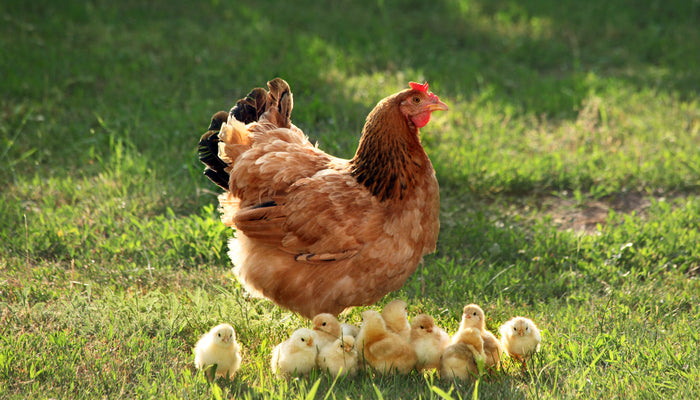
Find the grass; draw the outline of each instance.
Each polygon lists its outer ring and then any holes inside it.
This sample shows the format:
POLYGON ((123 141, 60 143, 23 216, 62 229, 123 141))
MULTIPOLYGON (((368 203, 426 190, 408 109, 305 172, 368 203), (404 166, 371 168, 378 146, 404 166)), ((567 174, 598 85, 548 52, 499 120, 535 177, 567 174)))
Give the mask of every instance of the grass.
MULTIPOLYGON (((446 0, 432 4, 414 1, 338 2, 320 7, 314 2, 137 2, 11 1, 0 3, 0 186, 0 398, 426 398, 697 398, 700 393, 700 354, 697 349, 700 326, 700 199, 700 74, 699 1, 652 1, 644 6, 599 0, 586 2, 446 0), (404 87, 409 80, 426 80, 451 110, 436 116, 421 134, 441 183, 441 232, 437 250, 402 288, 377 304, 399 297, 408 300, 410 313, 429 312, 451 333, 457 328, 460 308, 469 301, 483 305, 492 331, 516 313, 532 317, 544 331, 543 348, 525 373, 509 362, 502 374, 473 383, 443 382, 434 373, 383 377, 366 374, 336 381, 322 373, 289 382, 275 378, 267 367, 271 348, 306 321, 267 302, 247 297, 230 273, 225 241, 230 234, 217 220, 215 187, 202 176, 195 145, 212 114, 275 75, 288 79, 295 93, 294 121, 330 154, 352 156, 366 114, 379 99, 404 87), (210 383, 193 369, 192 347, 200 335, 219 322, 232 322, 244 347, 244 363, 235 380, 210 383)), ((358 323, 361 310, 354 309, 345 317, 358 323)))

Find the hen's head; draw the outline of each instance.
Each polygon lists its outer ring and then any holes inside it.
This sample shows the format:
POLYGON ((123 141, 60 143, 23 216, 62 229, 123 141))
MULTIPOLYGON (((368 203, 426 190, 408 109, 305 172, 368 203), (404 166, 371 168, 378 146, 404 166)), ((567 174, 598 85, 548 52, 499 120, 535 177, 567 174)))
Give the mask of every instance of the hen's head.
POLYGON ((402 113, 406 118, 411 120, 414 125, 419 128, 424 127, 430 120, 431 112, 440 110, 447 111, 448 107, 444 102, 440 101, 438 97, 428 90, 428 83, 421 84, 414 82, 409 82, 411 89, 405 91, 400 94, 400 109, 402 113))

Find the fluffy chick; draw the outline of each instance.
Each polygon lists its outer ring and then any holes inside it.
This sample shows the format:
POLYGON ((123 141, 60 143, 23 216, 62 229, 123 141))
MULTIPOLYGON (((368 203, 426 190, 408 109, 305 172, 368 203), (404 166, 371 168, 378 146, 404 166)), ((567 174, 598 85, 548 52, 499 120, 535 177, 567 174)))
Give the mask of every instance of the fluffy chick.
POLYGON ((444 350, 450 343, 450 337, 443 329, 435 325, 434 319, 430 315, 424 314, 419 314, 411 321, 410 342, 417 354, 417 360, 416 369, 421 370, 434 369, 439 367, 440 358, 444 350))
POLYGON ((489 331, 485 328, 485 315, 483 309, 479 306, 475 304, 469 304, 464 307, 462 317, 460 324, 460 331, 469 327, 474 327, 480 330, 483 342, 484 350, 486 357, 485 365, 491 369, 495 369, 500 362, 501 355, 503 351, 500 341, 489 331))
POLYGON ((300 328, 294 332, 289 338, 275 347, 272 352, 271 363, 271 368, 276 375, 281 376, 304 375, 308 374, 316 365, 317 349, 314 343, 314 333, 311 329, 305 328, 300 328))
POLYGON ((388 303, 383 309, 381 315, 385 323, 388 330, 401 336, 406 340, 410 340, 410 333, 411 327, 408 321, 407 312, 407 303, 399 298, 388 303))
POLYGON ((362 359, 380 373, 385 374, 389 373, 394 370, 401 374, 408 374, 414 367, 417 361, 417 357, 415 351, 408 341, 401 336, 388 330, 382 317, 378 312, 371 310, 367 310, 362 313, 363 321, 356 342, 356 347, 362 359))
POLYGON ((540 350, 541 336, 539 330, 533 321, 527 318, 518 316, 513 318, 506 322, 498 329, 501 336, 501 343, 506 352, 512 357, 523 363, 523 370, 525 367, 526 361, 536 352, 540 350))
POLYGON ((440 359, 439 366, 439 370, 441 378, 446 379, 456 379, 463 380, 472 379, 478 377, 480 373, 479 368, 479 364, 484 362, 486 356, 484 353, 482 336, 478 328, 468 327, 457 332, 453 338, 453 343, 446 347, 440 359))
POLYGON ((234 328, 228 324, 221 324, 214 327, 200 338, 196 344, 194 349, 195 357, 195 364, 198 369, 206 371, 209 369, 211 376, 207 375, 210 379, 216 376, 230 377, 239 369, 241 362, 240 346, 237 342, 234 328))
POLYGON ((342 331, 340 323, 334 315, 327 313, 322 313, 315 316, 312 321, 316 340, 315 345, 319 351, 342 336, 342 331))
POLYGON ((318 354, 317 361, 318 366, 322 371, 327 371, 334 376, 341 375, 354 375, 358 367, 358 354, 354 346, 355 340, 353 336, 342 336, 342 337, 323 347, 318 354))
POLYGON ((349 336, 356 337, 359 333, 360 328, 354 325, 347 323, 341 323, 341 330, 343 335, 345 336, 349 336))

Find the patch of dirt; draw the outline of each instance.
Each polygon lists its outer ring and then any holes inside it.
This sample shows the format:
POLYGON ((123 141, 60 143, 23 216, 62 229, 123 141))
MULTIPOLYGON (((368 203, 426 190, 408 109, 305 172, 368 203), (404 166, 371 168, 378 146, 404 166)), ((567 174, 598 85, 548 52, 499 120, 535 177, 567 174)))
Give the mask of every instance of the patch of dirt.
POLYGON ((597 225, 605 226, 610 210, 623 214, 629 214, 633 212, 639 216, 644 216, 646 211, 651 204, 651 197, 647 194, 636 192, 630 192, 596 200, 587 201, 579 205, 575 199, 551 196, 544 200, 542 207, 543 212, 552 216, 552 220, 560 229, 565 231, 569 230, 581 233, 591 234, 597 231, 597 225))

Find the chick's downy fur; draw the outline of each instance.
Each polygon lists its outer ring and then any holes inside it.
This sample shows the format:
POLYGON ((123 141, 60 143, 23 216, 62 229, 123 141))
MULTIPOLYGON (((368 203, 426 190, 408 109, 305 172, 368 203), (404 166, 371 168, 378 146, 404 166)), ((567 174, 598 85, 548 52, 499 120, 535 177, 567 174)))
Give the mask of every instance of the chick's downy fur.
POLYGON ((221 324, 214 327, 199 339, 194 348, 195 358, 195 364, 198 369, 206 371, 209 368, 216 368, 215 376, 231 377, 239 369, 241 362, 240 346, 237 342, 234 328, 228 324, 221 324))
POLYGON ((394 371, 400 374, 408 374, 415 366, 417 362, 417 357, 415 351, 407 340, 395 333, 388 331, 384 322, 381 316, 378 312, 371 310, 367 310, 362 313, 362 322, 358 336, 355 342, 358 353, 365 363, 369 365, 381 374, 388 374, 394 371))
POLYGON ((446 347, 450 344, 450 337, 444 330, 436 325, 434 319, 430 315, 424 314, 419 314, 413 318, 411 322, 410 341, 417 355, 417 363, 416 368, 420 370, 438 368, 441 355, 446 347))
POLYGON ((486 329, 485 314, 482 308, 475 304, 469 304, 464 307, 459 329, 460 331, 466 328, 471 327, 477 328, 481 332, 486 360, 485 364, 491 370, 495 369, 499 366, 501 357, 503 351, 501 343, 496 337, 495 335, 486 329))
POLYGON ((511 319, 499 327, 499 332, 501 336, 501 342, 505 351, 512 357, 524 363, 536 352, 540 350, 541 336, 539 329, 533 321, 527 318, 518 316, 511 319))
POLYGON ((323 371, 328 371, 331 375, 336 376, 340 374, 345 375, 354 375, 358 367, 358 354, 354 346, 355 340, 353 336, 342 336, 322 348, 319 353, 317 359, 318 367, 323 371))
POLYGON ((294 376, 307 375, 310 371, 316 367, 317 348, 314 344, 314 334, 312 330, 307 328, 300 328, 293 332, 289 338, 276 346, 272 352, 270 365, 273 372, 278 375, 286 377, 294 376))

